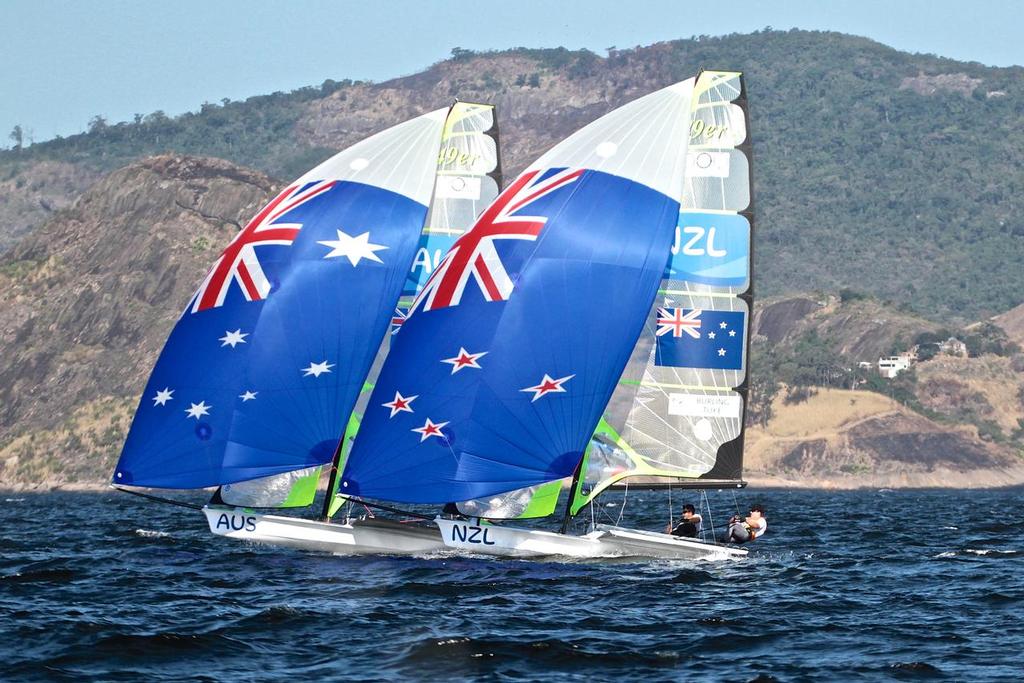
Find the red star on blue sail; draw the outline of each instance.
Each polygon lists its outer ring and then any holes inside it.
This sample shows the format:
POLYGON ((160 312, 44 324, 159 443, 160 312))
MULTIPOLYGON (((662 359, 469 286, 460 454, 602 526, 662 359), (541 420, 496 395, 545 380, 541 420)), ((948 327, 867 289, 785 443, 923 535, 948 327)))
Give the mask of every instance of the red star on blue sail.
POLYGON ((452 368, 451 375, 464 368, 471 368, 482 369, 477 360, 487 354, 488 352, 469 353, 465 348, 460 347, 459 353, 454 357, 443 360, 440 362, 452 364, 452 368))
POLYGON ((414 412, 409 405, 419 396, 416 395, 405 397, 400 394, 400 392, 396 391, 395 398, 391 401, 383 403, 382 406, 390 409, 390 414, 389 418, 392 418, 400 412, 414 412))
POLYGON ((425 423, 422 427, 414 428, 411 431, 421 434, 420 442, 421 443, 430 437, 443 437, 442 428, 449 424, 449 422, 434 423, 430 418, 427 418, 425 423))
POLYGON ((540 383, 533 386, 518 390, 524 392, 535 392, 530 402, 535 402, 540 398, 550 393, 565 393, 566 389, 562 385, 576 375, 572 374, 555 380, 545 373, 540 383))

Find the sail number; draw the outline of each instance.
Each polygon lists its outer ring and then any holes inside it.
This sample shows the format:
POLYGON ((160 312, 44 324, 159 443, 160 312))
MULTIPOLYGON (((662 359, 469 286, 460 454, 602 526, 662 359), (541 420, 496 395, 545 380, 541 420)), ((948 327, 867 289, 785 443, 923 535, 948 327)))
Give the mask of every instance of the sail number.
POLYGON ((256 529, 256 518, 253 516, 230 514, 222 513, 217 520, 216 527, 217 530, 223 529, 227 531, 241 531, 254 532, 256 529))
POLYGON ((457 542, 474 544, 495 545, 494 541, 490 539, 488 533, 490 529, 484 527, 455 524, 451 526, 452 532, 451 540, 453 543, 457 542))
POLYGON ((688 241, 680 248, 682 237, 679 226, 676 227, 675 240, 671 249, 672 255, 678 255, 681 250, 684 255, 691 256, 709 256, 715 258, 721 258, 726 256, 728 252, 724 249, 716 249, 714 244, 716 227, 711 227, 706 229, 702 226, 683 226, 681 232, 690 236, 688 241))
POLYGON ((723 138, 729 130, 728 126, 705 123, 703 120, 697 119, 691 123, 690 130, 690 134, 691 138, 697 138, 702 136, 708 139, 723 138))
POLYGON ((467 153, 460 150, 454 146, 450 145, 441 149, 438 158, 438 166, 442 168, 445 167, 463 167, 467 169, 472 169, 480 160, 480 155, 467 153))

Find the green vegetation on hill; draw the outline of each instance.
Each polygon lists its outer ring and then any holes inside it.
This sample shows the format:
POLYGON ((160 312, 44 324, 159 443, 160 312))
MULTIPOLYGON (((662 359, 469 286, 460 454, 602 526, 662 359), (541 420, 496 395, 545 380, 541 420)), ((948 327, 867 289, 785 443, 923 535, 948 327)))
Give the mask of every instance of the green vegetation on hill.
POLYGON ((0 153, 0 181, 25 164, 43 160, 69 161, 108 171, 140 156, 169 151, 218 156, 285 178, 294 176, 328 154, 331 139, 299 135, 300 122, 316 124, 317 104, 331 101, 334 113, 357 111, 364 129, 388 126, 396 112, 442 106, 454 95, 497 100, 517 125, 505 127, 507 149, 531 149, 530 140, 544 141, 585 124, 611 107, 705 68, 737 68, 747 72, 753 129, 758 224, 756 262, 759 294, 853 288, 901 304, 935 322, 956 326, 1010 309, 1021 302, 1024 282, 1024 222, 1016 199, 1024 189, 1024 128, 1018 125, 1024 109, 1024 68, 993 68, 925 55, 909 55, 863 38, 823 32, 765 30, 748 35, 698 37, 627 50, 611 50, 606 59, 585 51, 520 49, 482 54, 456 48, 451 59, 416 75, 373 86, 329 81, 321 86, 203 107, 201 111, 169 119, 158 112, 118 125, 94 118, 88 133, 0 153), (405 97, 405 109, 374 106, 385 91, 389 97, 405 97), (472 80, 448 75, 469 64, 480 75, 472 80))

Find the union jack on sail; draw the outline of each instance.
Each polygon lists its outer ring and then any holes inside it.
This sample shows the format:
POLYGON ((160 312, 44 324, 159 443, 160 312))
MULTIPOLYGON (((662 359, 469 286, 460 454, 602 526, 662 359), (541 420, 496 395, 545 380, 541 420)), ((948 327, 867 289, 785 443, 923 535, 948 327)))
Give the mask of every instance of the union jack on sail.
POLYGON ((254 247, 269 245, 291 245, 302 227, 301 223, 275 222, 289 212, 330 189, 337 184, 336 180, 311 182, 302 186, 294 185, 284 190, 254 217, 246 225, 229 244, 213 266, 194 296, 190 306, 191 313, 222 306, 233 282, 237 282, 246 301, 262 300, 270 293, 271 285, 262 268, 254 247))
POLYGON ((702 309, 694 309, 684 314, 684 309, 678 308, 659 308, 658 313, 656 336, 662 336, 669 333, 674 337, 680 337, 684 333, 695 339, 701 339, 700 331, 702 324, 700 317, 702 309))
POLYGON ((495 241, 500 239, 535 240, 549 218, 542 216, 512 214, 528 207, 537 200, 577 180, 583 173, 582 169, 566 169, 535 183, 538 172, 534 171, 523 174, 481 215, 472 229, 457 240, 431 275, 414 301, 410 314, 421 307, 424 312, 459 304, 471 278, 475 279, 486 301, 506 301, 513 290, 513 282, 496 250, 495 241))

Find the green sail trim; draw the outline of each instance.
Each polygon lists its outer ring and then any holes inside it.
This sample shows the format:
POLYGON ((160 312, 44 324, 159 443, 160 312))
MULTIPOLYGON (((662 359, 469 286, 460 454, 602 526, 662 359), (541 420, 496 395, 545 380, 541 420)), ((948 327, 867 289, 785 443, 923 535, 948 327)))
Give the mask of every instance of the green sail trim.
POLYGON ((552 515, 555 511, 562 488, 563 480, 556 480, 542 485, 537 489, 529 503, 522 513, 515 518, 519 519, 541 518, 552 515))
MULTIPOLYGON (((688 476, 686 472, 678 470, 664 470, 652 466, 625 441, 603 416, 594 433, 594 437, 602 436, 615 445, 629 459, 629 466, 616 473, 604 478, 584 493, 588 486, 584 477, 580 477, 572 494, 570 505, 570 515, 575 516, 599 495, 612 485, 626 478, 638 476, 653 476, 679 478, 698 478, 699 472, 688 476)), ((581 464, 581 471, 586 472, 589 464, 593 443, 593 437, 581 464)))
MULTIPOLYGON (((361 415, 353 411, 350 416, 343 438, 341 451, 337 466, 339 472, 343 470, 353 442, 361 422, 361 415)), ((336 477, 333 488, 328 494, 331 498, 331 503, 328 509, 328 520, 333 517, 347 500, 347 496, 337 494, 337 490, 340 483, 341 477, 336 477)), ((361 391, 363 393, 372 391, 374 385, 366 381, 361 391)))
POLYGON ((312 504, 316 495, 319 481, 323 468, 318 466, 314 471, 296 480, 293 484, 286 498, 280 506, 284 508, 305 507, 312 504))

